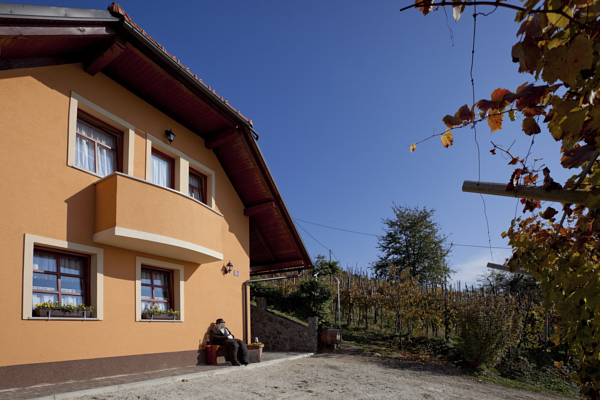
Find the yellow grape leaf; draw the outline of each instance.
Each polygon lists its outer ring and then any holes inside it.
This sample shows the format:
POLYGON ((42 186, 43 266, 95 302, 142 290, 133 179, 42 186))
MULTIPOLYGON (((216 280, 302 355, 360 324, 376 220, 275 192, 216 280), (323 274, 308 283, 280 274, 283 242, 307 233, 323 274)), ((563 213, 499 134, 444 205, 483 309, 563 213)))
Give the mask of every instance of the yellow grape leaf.
POLYGON ((450 129, 447 129, 443 135, 441 135, 440 139, 443 146, 446 148, 451 147, 449 146, 453 145, 453 135, 450 129))
POLYGON ((515 111, 512 109, 510 109, 508 114, 511 121, 515 121, 516 116, 515 115, 515 111))
POLYGON ((500 111, 496 110, 490 110, 488 116, 488 124, 490 129, 492 133, 501 130, 502 126, 502 115, 500 111))
POLYGON ((416 144, 411 144, 409 148, 410 152, 415 152, 416 150, 416 144))

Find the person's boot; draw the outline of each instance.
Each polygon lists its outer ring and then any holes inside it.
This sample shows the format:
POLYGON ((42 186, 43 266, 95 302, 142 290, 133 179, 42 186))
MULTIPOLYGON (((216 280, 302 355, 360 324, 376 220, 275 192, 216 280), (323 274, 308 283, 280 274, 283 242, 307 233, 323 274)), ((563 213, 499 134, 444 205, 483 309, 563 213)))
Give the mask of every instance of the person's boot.
POLYGON ((232 364, 230 365, 234 366, 238 366, 242 365, 237 361, 234 361, 230 363, 232 364))

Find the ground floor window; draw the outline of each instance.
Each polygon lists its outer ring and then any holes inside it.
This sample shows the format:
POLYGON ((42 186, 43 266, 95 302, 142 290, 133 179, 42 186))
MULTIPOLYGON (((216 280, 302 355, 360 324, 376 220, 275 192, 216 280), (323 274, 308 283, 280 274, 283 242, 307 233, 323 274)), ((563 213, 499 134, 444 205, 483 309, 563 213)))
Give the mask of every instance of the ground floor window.
POLYGON ((172 301, 172 272, 167 270, 160 269, 153 267, 143 266, 141 272, 141 300, 143 313, 154 309, 165 312, 172 309, 173 304, 172 301))
POLYGON ((55 304, 61 306, 71 306, 76 307, 90 304, 88 291, 89 287, 89 275, 90 257, 86 256, 39 248, 35 248, 33 259, 33 274, 32 301, 33 309, 42 304, 55 304))
POLYGON ((103 249, 69 241, 45 237, 27 233, 24 236, 22 295, 23 299, 22 310, 22 318, 26 320, 33 319, 88 319, 103 320, 103 269, 104 253, 103 249))
POLYGON ((136 321, 173 321, 180 322, 184 320, 184 266, 163 261, 142 257, 136 257, 136 321))

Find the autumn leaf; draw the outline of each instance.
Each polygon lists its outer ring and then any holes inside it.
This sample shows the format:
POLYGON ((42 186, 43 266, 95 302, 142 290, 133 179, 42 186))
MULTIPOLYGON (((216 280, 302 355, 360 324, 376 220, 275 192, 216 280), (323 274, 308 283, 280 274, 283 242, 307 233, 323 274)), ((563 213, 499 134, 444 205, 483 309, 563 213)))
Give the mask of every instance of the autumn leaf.
POLYGON ((442 144, 445 148, 451 147, 449 146, 453 145, 453 135, 450 129, 447 129, 443 135, 442 134, 440 139, 442 144))
POLYGON ((574 168, 579 166, 591 160, 595 156, 596 152, 596 148, 592 145, 586 145, 582 146, 577 143, 574 147, 564 152, 561 158, 561 165, 566 168, 574 168))
POLYGON ((532 185, 536 183, 538 176, 537 174, 529 174, 523 177, 523 184, 526 185, 532 185))
POLYGON ((416 144, 412 143, 414 144, 411 144, 409 148, 410 152, 415 152, 416 150, 416 144))
POLYGON ((497 88, 492 92, 491 96, 491 100, 492 102, 501 103, 505 101, 505 96, 506 96, 512 92, 507 89, 501 88, 497 88))
POLYGON ((432 0, 416 0, 416 6, 421 10, 424 15, 426 15, 430 12, 432 0))
POLYGON ((490 101, 485 99, 481 99, 476 103, 476 107, 479 109, 483 112, 487 112, 489 110, 494 107, 494 103, 490 101))
POLYGON ((541 130, 539 126, 533 117, 526 117, 523 121, 522 125, 522 129, 525 134, 530 135, 532 135, 537 134, 541 132, 541 130))
POLYGON ((546 210, 540 215, 545 219, 553 219, 554 217, 558 212, 558 211, 551 207, 547 207, 546 210))
POLYGON ((457 22, 460 20, 462 12, 463 12, 465 6, 463 5, 459 5, 461 6, 457 6, 453 7, 452 15, 454 20, 457 22))
POLYGON ((539 200, 525 199, 524 198, 519 201, 524 205, 523 209, 523 213, 527 212, 527 211, 531 212, 535 210, 536 209, 541 207, 541 203, 539 200))
POLYGON ((472 122, 474 119, 474 114, 472 110, 467 106, 469 105, 464 104, 464 105, 460 107, 457 111, 455 115, 455 117, 459 119, 464 123, 468 122, 472 122))
POLYGON ((500 111, 491 109, 489 112, 488 117, 488 124, 490 129, 492 133, 501 130, 502 126, 502 115, 500 111))
POLYGON ((509 118, 511 121, 515 121, 516 115, 515 116, 515 112, 512 108, 508 113, 509 118))
POLYGON ((508 165, 515 165, 519 162, 519 158, 518 157, 514 157, 509 161, 508 165))
POLYGON ((542 73, 542 78, 547 82, 552 83, 559 79, 571 86, 575 86, 582 70, 591 69, 593 61, 593 42, 584 34, 580 34, 573 39, 570 43, 554 48, 547 52, 545 60, 545 67, 542 73))
POLYGON ((449 115, 447 115, 442 119, 445 125, 449 128, 451 128, 459 126, 463 123, 462 122, 458 117, 449 115))

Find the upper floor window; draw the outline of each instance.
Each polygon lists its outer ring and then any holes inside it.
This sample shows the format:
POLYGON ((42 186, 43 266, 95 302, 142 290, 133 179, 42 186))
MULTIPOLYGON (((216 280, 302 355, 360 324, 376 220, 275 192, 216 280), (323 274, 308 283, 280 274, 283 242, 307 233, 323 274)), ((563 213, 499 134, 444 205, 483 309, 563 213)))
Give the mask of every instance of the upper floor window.
POLYGON ((151 161, 152 165, 151 170, 151 182, 164 187, 174 188, 174 168, 175 162, 173 158, 153 148, 151 156, 151 161))
POLYGON ((207 176, 196 171, 190 168, 189 177, 189 195, 193 198, 207 205, 207 176))
POLYGON ((119 169, 119 145, 121 141, 121 137, 119 132, 108 127, 79 112, 78 115, 76 131, 76 144, 77 148, 75 165, 81 168, 92 172, 104 177, 119 169))

